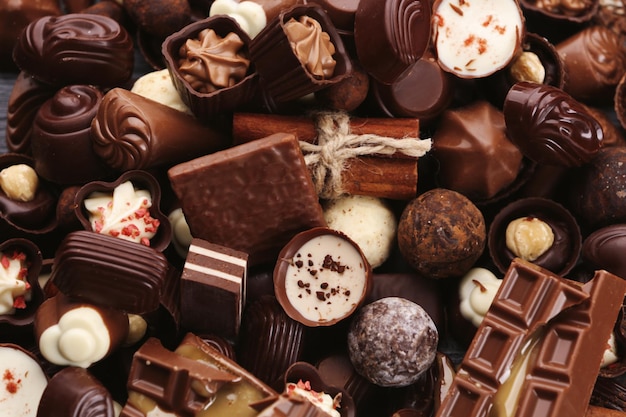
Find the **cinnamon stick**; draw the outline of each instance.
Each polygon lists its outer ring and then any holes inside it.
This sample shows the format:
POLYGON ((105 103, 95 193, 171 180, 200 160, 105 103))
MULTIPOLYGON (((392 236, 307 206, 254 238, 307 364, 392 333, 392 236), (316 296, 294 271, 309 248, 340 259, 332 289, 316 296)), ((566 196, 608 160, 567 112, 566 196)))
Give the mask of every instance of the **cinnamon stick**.
POLYGON ((361 157, 350 159, 342 175, 343 190, 347 193, 353 195, 361 195, 400 200, 409 200, 417 196, 418 168, 416 160, 392 158, 361 157))

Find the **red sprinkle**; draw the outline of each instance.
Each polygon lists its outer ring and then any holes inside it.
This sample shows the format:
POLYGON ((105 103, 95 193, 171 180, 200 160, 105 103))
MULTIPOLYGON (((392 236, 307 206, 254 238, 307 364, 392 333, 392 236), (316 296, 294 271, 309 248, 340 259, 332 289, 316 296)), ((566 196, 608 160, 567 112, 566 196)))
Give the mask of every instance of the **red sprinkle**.
POLYGON ((3 254, 0 260, 0 264, 1 264, 3 268, 8 269, 10 265, 10 260, 7 256, 3 254))

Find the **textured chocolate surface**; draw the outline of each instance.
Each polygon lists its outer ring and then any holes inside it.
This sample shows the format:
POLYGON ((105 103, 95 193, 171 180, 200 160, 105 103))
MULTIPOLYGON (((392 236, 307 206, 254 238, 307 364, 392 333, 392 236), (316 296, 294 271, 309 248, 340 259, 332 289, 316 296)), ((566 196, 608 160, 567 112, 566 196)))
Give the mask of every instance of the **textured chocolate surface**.
POLYGON ((510 138, 528 158, 538 163, 550 165, 559 165, 571 167, 580 166, 590 161, 599 148, 603 139, 603 134, 601 126, 582 104, 563 91, 555 87, 546 85, 527 82, 519 82, 512 87, 506 97, 503 110, 508 134, 510 138))
POLYGON ((86 85, 71 85, 62 88, 56 92, 54 96, 41 105, 34 120, 34 125, 32 130, 31 149, 37 173, 43 178, 54 183, 68 185, 83 184, 89 181, 103 178, 109 170, 95 153, 92 146, 91 131, 91 124, 96 114, 103 97, 101 90, 95 87, 86 85))
POLYGON ((109 166, 118 171, 169 166, 225 148, 229 145, 227 137, 217 130, 204 125, 191 116, 121 88, 116 88, 109 91, 104 97, 91 128, 94 152, 109 166))
POLYGON ((139 314, 155 310, 159 305, 162 288, 168 268, 166 259, 160 252, 140 244, 88 231, 77 231, 69 234, 60 244, 55 259, 51 279, 61 292, 69 296, 98 305, 108 306, 132 313, 139 314), (91 279, 83 279, 87 275, 91 279))
POLYGON ((129 34, 119 23, 108 17, 90 14, 77 14, 62 15, 58 17, 50 16, 43 17, 29 24, 22 33, 13 53, 13 58, 20 69, 29 73, 41 81, 52 84, 92 84, 102 86, 116 86, 130 79, 134 66, 133 43, 129 34))
POLYGON ((87 369, 76 367, 66 367, 52 377, 43 393, 37 412, 37 417, 54 417, 58 416, 77 417, 99 416, 104 417, 114 417, 116 413, 111 395, 108 391, 87 369))
POLYGON ((597 374, 601 357, 626 290, 626 281, 604 271, 596 272, 594 279, 582 287, 529 263, 517 259, 512 264, 460 367, 437 416, 467 415, 471 416, 486 415, 495 404, 494 398, 503 384, 508 383, 507 378, 523 346, 535 340, 537 344, 532 353, 525 374, 525 380, 512 398, 517 416, 556 415, 584 416, 597 374))
POLYGON ((218 245, 197 238, 192 240, 181 275, 180 296, 181 325, 187 329, 199 333, 213 333, 231 340, 237 340, 246 298, 247 262, 248 254, 218 245))
POLYGON ((582 250, 582 259, 595 269, 604 269, 612 273, 621 277, 626 277, 626 260, 624 256, 626 249, 626 224, 619 223, 607 226, 596 230, 586 237, 583 243, 582 250))
POLYGON ((172 186, 181 204, 193 236, 224 246, 248 253, 250 265, 274 261, 282 247, 297 233, 312 227, 325 225, 322 211, 295 135, 277 134, 177 165, 168 171, 172 186))

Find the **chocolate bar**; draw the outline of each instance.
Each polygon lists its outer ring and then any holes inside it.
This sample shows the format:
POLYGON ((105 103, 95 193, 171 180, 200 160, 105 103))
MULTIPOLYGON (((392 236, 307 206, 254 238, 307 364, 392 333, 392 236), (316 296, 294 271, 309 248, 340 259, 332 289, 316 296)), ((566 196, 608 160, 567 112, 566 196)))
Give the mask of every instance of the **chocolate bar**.
POLYGON ((192 242, 183 268, 180 287, 181 301, 180 305, 181 313, 181 324, 189 330, 205 334, 215 334, 233 340, 237 337, 241 321, 243 307, 245 303, 245 287, 247 272, 247 264, 248 254, 195 238, 192 242))
POLYGON ((585 416, 604 350, 626 291, 626 281, 603 270, 596 271, 594 278, 583 286, 567 280, 529 262, 516 258, 512 263, 494 300, 468 350, 447 394, 436 416, 499 416, 504 415, 527 416, 585 416))

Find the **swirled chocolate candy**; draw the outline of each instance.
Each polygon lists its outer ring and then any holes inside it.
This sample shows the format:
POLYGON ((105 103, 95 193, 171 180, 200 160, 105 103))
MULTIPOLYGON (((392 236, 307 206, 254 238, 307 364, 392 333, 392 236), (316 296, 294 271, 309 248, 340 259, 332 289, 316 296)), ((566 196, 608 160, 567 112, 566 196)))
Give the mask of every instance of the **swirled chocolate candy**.
POLYGON ((595 25, 582 30, 556 45, 557 52, 562 57, 566 74, 564 90, 574 98, 583 102, 590 103, 611 104, 616 86, 626 71, 626 53, 620 36, 606 27, 595 25))
POLYGON ((590 161, 600 148, 603 138, 602 127, 580 102, 556 87, 529 82, 518 82, 510 89, 505 99, 503 111, 508 135, 526 157, 540 164, 565 166, 570 167, 580 166, 590 161))
POLYGON ((110 170, 93 151, 91 136, 91 123, 96 114, 104 94, 96 87, 85 85, 71 85, 62 88, 41 106, 34 120, 34 125, 32 130, 31 149, 37 172, 42 178, 54 183, 68 185, 83 184, 89 181, 103 178, 110 170))
POLYGON ((127 31, 117 21, 105 16, 75 13, 57 17, 51 16, 43 17, 31 23, 24 29, 14 50, 13 57, 19 68, 44 82, 52 84, 92 84, 102 86, 114 86, 126 82, 132 74, 134 63, 133 42, 127 31))
POLYGON ((361 0, 355 13, 354 20, 354 38, 357 55, 361 64, 374 78, 383 83, 390 83, 394 81, 407 69, 420 59, 426 50, 430 40, 431 18, 431 10, 429 0, 396 0, 390 1, 368 0, 361 0))
POLYGON ((604 269, 621 277, 626 277, 626 260, 624 256, 626 252, 626 224, 621 223, 607 226, 597 229, 584 239, 582 250, 582 259, 595 269, 604 269))

